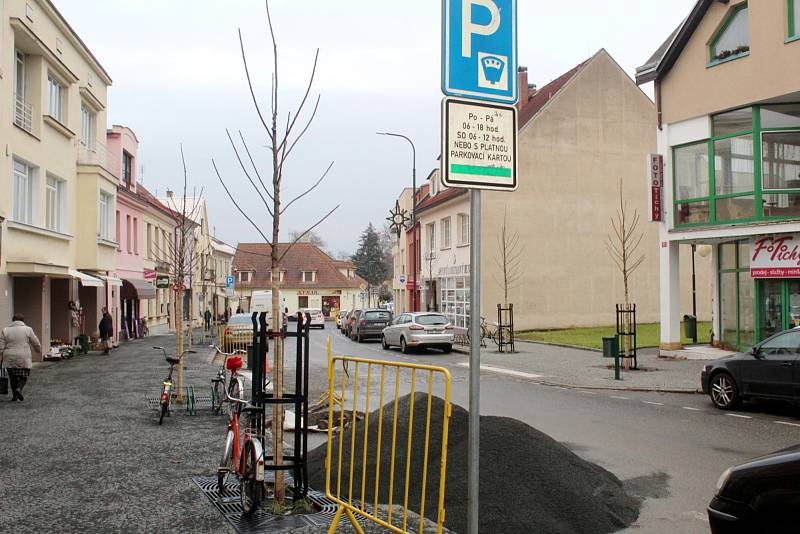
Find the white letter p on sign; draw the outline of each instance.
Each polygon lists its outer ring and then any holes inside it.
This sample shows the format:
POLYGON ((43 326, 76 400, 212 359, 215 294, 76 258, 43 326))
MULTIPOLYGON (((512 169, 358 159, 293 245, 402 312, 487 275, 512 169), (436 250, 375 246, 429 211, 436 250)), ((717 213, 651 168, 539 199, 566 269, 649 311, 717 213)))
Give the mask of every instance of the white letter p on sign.
POLYGON ((462 57, 472 57, 471 49, 472 35, 492 35, 497 31, 500 25, 500 13, 498 8, 492 0, 462 0, 462 57), (473 5, 481 6, 487 9, 490 13, 490 22, 486 25, 482 25, 473 23, 472 18, 472 9, 473 5))

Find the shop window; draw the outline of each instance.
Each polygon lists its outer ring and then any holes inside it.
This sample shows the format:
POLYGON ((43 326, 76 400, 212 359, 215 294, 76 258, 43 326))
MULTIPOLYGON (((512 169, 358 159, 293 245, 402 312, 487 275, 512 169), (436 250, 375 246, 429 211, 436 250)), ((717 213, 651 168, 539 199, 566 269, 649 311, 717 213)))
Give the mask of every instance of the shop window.
POLYGON ((787 189, 800 190, 800 132, 769 132, 762 135, 762 182, 764 190, 787 189))
MULTIPOLYGON (((748 272, 738 272, 739 289, 738 298, 739 303, 738 340, 738 346, 742 348, 751 346, 755 344, 755 314, 754 310, 755 306, 754 283, 748 272)), ((740 250, 744 250, 749 252, 749 244, 745 242, 740 245, 740 250)))
POLYGON ((720 269, 725 270, 732 270, 737 268, 737 248, 736 243, 726 243, 719 246, 719 261, 720 269))
POLYGON ((739 197, 726 198, 716 200, 716 217, 717 221, 730 221, 747 219, 751 219, 755 217, 755 207, 754 196, 741 196, 739 197))
POLYGON ((701 201, 703 202, 681 203, 676 206, 676 224, 680 225, 699 224, 710 223, 710 206, 708 201, 701 201))
POLYGON ((735 7, 721 29, 711 42, 710 49, 710 55, 711 65, 721 62, 745 56, 749 54, 749 12, 747 4, 745 3, 735 7))
POLYGON ((763 205, 764 217, 800 217, 800 194, 764 194, 762 199, 763 205))
POLYGON ((737 331, 737 293, 738 281, 736 272, 725 272, 720 274, 720 295, 721 325, 722 329, 721 334, 723 342, 730 346, 735 347, 738 345, 737 331))

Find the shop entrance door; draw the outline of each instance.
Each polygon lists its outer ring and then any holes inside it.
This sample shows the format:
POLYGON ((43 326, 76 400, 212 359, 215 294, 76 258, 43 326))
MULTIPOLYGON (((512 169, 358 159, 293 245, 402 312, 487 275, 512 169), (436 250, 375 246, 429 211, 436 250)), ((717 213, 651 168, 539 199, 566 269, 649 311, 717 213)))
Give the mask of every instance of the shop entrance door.
POLYGON ((800 280, 796 279, 779 280, 774 278, 761 281, 760 294, 760 327, 761 339, 764 339, 778 332, 800 325, 800 280))

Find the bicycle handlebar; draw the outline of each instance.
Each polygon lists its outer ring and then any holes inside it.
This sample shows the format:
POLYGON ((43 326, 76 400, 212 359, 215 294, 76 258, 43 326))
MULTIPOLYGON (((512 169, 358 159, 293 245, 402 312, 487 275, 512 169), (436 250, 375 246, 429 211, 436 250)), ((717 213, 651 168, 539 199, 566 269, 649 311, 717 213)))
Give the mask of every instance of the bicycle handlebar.
POLYGON ((246 354, 246 351, 241 349, 236 349, 232 352, 228 353, 224 352, 218 345, 213 345, 213 348, 215 348, 217 352, 227 357, 227 356, 231 356, 239 353, 244 354, 246 354))

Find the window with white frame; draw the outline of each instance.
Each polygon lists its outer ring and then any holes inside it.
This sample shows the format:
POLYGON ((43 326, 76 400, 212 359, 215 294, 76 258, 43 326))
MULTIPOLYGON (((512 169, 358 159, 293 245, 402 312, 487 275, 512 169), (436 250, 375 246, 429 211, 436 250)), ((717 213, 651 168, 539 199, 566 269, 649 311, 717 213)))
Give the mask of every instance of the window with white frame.
POLYGON ((65 181, 52 175, 48 174, 46 178, 45 189, 45 202, 46 206, 45 217, 45 225, 47 229, 60 232, 64 231, 66 185, 65 181))
POLYGON ((250 283, 252 279, 252 272, 250 271, 240 271, 238 272, 239 276, 239 282, 242 283, 250 283))
POLYGON ((426 225, 427 243, 427 249, 429 253, 434 254, 436 250, 436 238, 435 223, 430 223, 426 225))
POLYGON ((80 142, 88 149, 94 149, 96 132, 96 113, 84 103, 81 104, 81 119, 80 142))
POLYGON ((461 246, 468 245, 470 242, 470 226, 469 215, 464 213, 460 213, 457 218, 458 222, 458 245, 461 246))
POLYGON ((104 191, 101 191, 99 197, 99 207, 98 236, 102 239, 110 241, 116 230, 112 227, 112 219, 111 215, 115 209, 112 195, 104 191))
POLYGON ((447 249, 451 248, 451 220, 450 216, 445 218, 441 219, 440 223, 441 227, 441 249, 447 249))
POLYGON ((438 286, 439 290, 439 296, 440 310, 451 322, 455 327, 468 327, 469 323, 470 301, 470 291, 469 276, 459 275, 455 276, 440 277, 438 286))
POLYGON ((14 220, 20 222, 28 224, 33 224, 33 214, 35 189, 35 170, 32 166, 21 160, 13 158, 13 198, 12 215, 14 220))
POLYGON ((302 271, 302 281, 305 283, 312 283, 316 281, 316 272, 314 271, 302 271))
POLYGON ((62 123, 64 123, 64 116, 66 89, 63 84, 51 75, 48 75, 48 90, 49 98, 48 115, 62 123))
POLYGON ((26 57, 24 53, 19 50, 15 50, 15 95, 18 102, 25 102, 26 78, 26 57))

